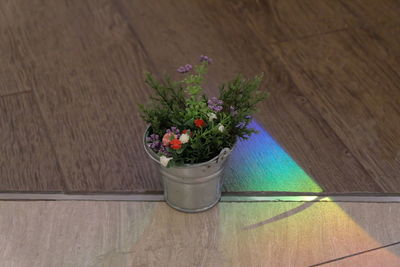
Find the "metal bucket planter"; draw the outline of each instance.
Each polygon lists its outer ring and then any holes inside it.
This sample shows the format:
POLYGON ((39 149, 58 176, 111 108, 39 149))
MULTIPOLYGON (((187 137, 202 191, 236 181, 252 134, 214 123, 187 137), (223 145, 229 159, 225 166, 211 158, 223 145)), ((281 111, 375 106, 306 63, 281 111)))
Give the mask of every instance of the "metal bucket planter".
POLYGON ((226 161, 232 150, 228 148, 224 148, 218 156, 204 163, 194 164, 167 168, 161 165, 158 155, 146 145, 147 130, 143 139, 145 150, 152 160, 156 162, 159 167, 164 190, 164 197, 167 203, 172 207, 180 211, 189 212, 200 212, 210 209, 218 203, 221 197, 221 192, 223 181, 223 173, 226 161))

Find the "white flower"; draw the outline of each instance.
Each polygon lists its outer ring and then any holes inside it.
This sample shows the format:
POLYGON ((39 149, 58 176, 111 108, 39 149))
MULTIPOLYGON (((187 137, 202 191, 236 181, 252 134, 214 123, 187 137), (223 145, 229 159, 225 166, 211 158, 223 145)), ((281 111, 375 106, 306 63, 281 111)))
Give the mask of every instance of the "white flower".
POLYGON ((166 167, 171 159, 173 159, 172 157, 168 158, 165 156, 161 156, 160 159, 160 163, 165 167, 166 167))
POLYGON ((220 124, 218 128, 219 131, 222 132, 223 132, 225 128, 224 125, 220 124))
POLYGON ((180 138, 179 139, 183 144, 187 143, 189 140, 189 135, 187 134, 181 134, 180 138))
POLYGON ((209 121, 214 121, 212 120, 217 119, 217 117, 215 113, 209 113, 207 114, 209 118, 209 121))

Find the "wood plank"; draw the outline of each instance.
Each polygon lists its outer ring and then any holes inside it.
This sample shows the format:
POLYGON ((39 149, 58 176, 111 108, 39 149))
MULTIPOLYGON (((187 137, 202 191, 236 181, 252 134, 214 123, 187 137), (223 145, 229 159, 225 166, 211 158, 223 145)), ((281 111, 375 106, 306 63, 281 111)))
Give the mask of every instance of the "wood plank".
MULTIPOLYGON (((371 38, 370 34, 358 29, 347 32, 343 32, 271 46, 275 52, 285 63, 298 87, 309 99, 336 133, 374 179, 386 192, 400 192, 400 184, 398 177, 400 169, 400 163, 398 155, 400 151, 400 78, 389 62, 381 59, 371 52, 377 50, 371 45, 378 45, 371 38)), ((380 49, 386 49, 381 44, 380 49)))
POLYGON ((319 0, 308 0, 304 1, 300 0, 295 1, 291 0, 275 1, 271 0, 261 1, 253 0, 249 1, 239 0, 226 2, 204 1, 208 7, 202 10, 208 13, 211 10, 216 10, 222 14, 235 14, 231 19, 239 20, 255 33, 254 39, 259 37, 261 41, 267 43, 285 41, 328 32, 340 30, 348 27, 348 25, 356 23, 356 18, 339 1, 319 0))
POLYGON ((400 2, 396 0, 382 0, 378 1, 372 0, 339 0, 340 3, 358 20, 356 26, 367 27, 365 28, 374 27, 378 27, 382 28, 396 24, 400 23, 400 2))
POLYGON ((161 186, 157 171, 151 164, 142 148, 142 136, 145 126, 139 117, 137 104, 143 102, 148 93, 143 81, 143 70, 153 70, 139 42, 134 37, 128 26, 114 9, 108 0, 88 3, 79 1, 31 1, 28 8, 22 2, 14 2, 13 12, 25 19, 9 26, 10 29, 17 29, 24 34, 23 47, 30 51, 31 57, 24 59, 35 63, 29 74, 32 79, 28 85, 34 89, 46 122, 49 126, 49 133, 59 159, 62 170, 66 178, 67 192, 122 192, 126 191, 141 192, 161 191, 161 186))
POLYGON ((21 17, 16 14, 14 5, 11 1, 1 1, 0 4, 0 79, 0 96, 8 95, 32 90, 26 86, 27 81, 29 78, 29 69, 31 68, 32 62, 23 61, 25 57, 29 56, 29 52, 23 44, 24 37, 23 33, 8 26, 17 22, 21 17), (16 15, 16 17, 12 16, 16 15))
MULTIPOLYGON (((140 138, 145 126, 138 117, 136 104, 148 99, 149 92, 142 82, 143 69, 154 71, 168 69, 206 52, 216 59, 215 68, 210 75, 210 81, 207 85, 209 93, 215 93, 216 85, 240 71, 248 75, 263 71, 268 74, 264 86, 272 88, 272 96, 267 105, 262 106, 256 118, 322 188, 327 192, 382 192, 380 186, 373 181, 328 125, 305 93, 299 90, 286 70, 264 45, 280 35, 262 28, 252 27, 251 21, 260 21, 261 17, 255 10, 256 3, 251 3, 245 17, 241 12, 239 1, 222 9, 216 8, 218 4, 206 2, 174 3, 135 3, 102 1, 95 3, 81 3, 77 1, 33 2, 26 6, 21 2, 5 2, 7 14, 1 27, 14 35, 6 37, 19 45, 21 52, 17 61, 23 71, 23 79, 10 78, 9 88, 34 89, 42 110, 63 171, 67 178, 68 191, 78 192, 152 192, 161 190, 156 169, 152 166, 141 148, 140 138)), ((321 17, 313 12, 298 18, 311 29, 310 34, 322 33, 332 25, 332 30, 340 28, 343 23, 351 19, 345 11, 339 21, 333 21, 334 14, 341 13, 341 7, 331 1, 319 1, 314 3, 329 19, 320 23, 321 17)), ((244 191, 255 190, 254 184, 262 177, 255 172, 244 177, 232 169, 225 191, 244 191)), ((287 36, 304 37, 308 32, 292 23, 286 28, 280 24, 276 32, 285 31, 287 36)), ((285 1, 274 7, 284 15, 291 7, 285 1)), ((267 185, 256 190, 273 191, 273 186, 267 185)), ((305 8, 308 4, 300 1, 297 7, 305 8)), ((248 152, 249 156, 256 157, 256 153, 248 152)))
POLYGON ((392 247, 380 249, 365 253, 366 254, 357 255, 324 265, 322 266, 334 266, 343 267, 364 266, 371 266, 371 267, 375 266, 396 267, 400 265, 400 259, 398 255, 400 255, 400 244, 392 247), (389 256, 388 258, 388 253, 393 255, 397 255, 397 257, 389 256))
MULTIPOLYGON (((379 187, 368 175, 303 94, 298 89, 285 69, 257 39, 254 32, 241 22, 243 18, 238 10, 225 8, 201 1, 195 2, 176 3, 172 1, 155 2, 149 1, 139 4, 126 1, 117 1, 120 11, 128 21, 144 44, 147 52, 160 70, 170 70, 187 62, 194 63, 199 54, 207 54, 215 59, 208 76, 209 81, 206 85, 207 91, 210 95, 216 94, 218 84, 231 78, 237 73, 241 72, 248 76, 264 71, 266 78, 263 87, 271 89, 271 98, 260 107, 260 111, 255 118, 277 140, 325 192, 349 192, 364 191, 381 192, 379 187)), ((255 165, 264 167, 243 172, 238 171, 239 166, 232 163, 225 181, 225 191, 274 191, 275 184, 265 179, 269 174, 268 166, 263 165, 262 156, 258 151, 248 149, 237 152, 255 160, 255 165)), ((301 185, 295 185, 287 188, 296 187, 301 192, 301 185)), ((283 178, 287 173, 282 169, 281 174, 283 178)))
POLYGON ((379 60, 387 62, 391 68, 391 72, 392 71, 396 73, 400 76, 400 22, 392 26, 380 27, 377 24, 375 27, 371 26, 369 28, 366 32, 370 36, 370 40, 369 44, 366 48, 371 56, 375 57, 379 60))
POLYGON ((63 187, 62 176, 59 169, 55 155, 46 132, 46 127, 43 121, 38 107, 35 102, 31 93, 22 94, 4 97, 0 97, 0 156, 0 191, 42 191, 46 192, 57 191, 63 191, 63 187))
MULTIPOLYGON (((400 205, 391 203, 382 204, 366 203, 315 203, 309 207, 297 202, 261 203, 221 203, 208 212, 190 215, 178 212, 168 207, 165 203, 135 202, 97 202, 78 201, 16 202, 0 202, 0 227, 3 231, 0 237, 0 261, 7 266, 160 266, 308 266, 398 241, 400 237, 399 224, 400 205)), ((399 260, 398 251, 389 249, 381 252, 381 257, 389 263, 399 260)))

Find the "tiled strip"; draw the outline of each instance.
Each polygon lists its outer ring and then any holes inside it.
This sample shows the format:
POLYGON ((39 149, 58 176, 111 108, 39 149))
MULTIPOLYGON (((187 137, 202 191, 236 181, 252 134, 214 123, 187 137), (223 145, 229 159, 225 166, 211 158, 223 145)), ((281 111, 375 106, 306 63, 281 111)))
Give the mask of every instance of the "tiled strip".
MULTIPOLYGON (((360 196, 361 195, 349 196, 351 195, 343 196, 311 196, 313 195, 295 196, 285 195, 279 196, 249 196, 227 195, 221 197, 221 202, 280 202, 284 201, 293 202, 371 202, 396 203, 400 203, 400 196, 371 196, 366 195, 360 196)), ((98 201, 163 201, 165 197, 161 194, 73 194, 51 193, 0 193, 0 200, 75 200, 98 201)))

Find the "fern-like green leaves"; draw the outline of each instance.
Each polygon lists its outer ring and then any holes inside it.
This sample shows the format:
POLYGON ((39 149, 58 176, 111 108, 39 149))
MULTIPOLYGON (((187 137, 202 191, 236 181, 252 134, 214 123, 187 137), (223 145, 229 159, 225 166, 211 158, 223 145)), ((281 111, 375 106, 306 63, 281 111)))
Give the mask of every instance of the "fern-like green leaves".
POLYGON ((186 74, 181 81, 174 81, 168 76, 159 81, 150 73, 145 74, 145 83, 155 91, 148 104, 140 106, 141 115, 145 122, 151 125, 150 134, 156 134, 160 136, 160 142, 168 129, 175 127, 181 131, 188 130, 191 136, 188 143, 183 144, 180 149, 175 150, 167 146, 164 152, 156 151, 161 155, 173 157, 169 166, 185 164, 191 164, 205 162, 218 155, 223 148, 232 147, 238 138, 247 138, 257 131, 247 127, 251 120, 251 116, 256 110, 256 105, 267 97, 268 93, 258 90, 264 75, 258 75, 251 79, 246 79, 240 74, 233 80, 221 86, 218 100, 222 100, 221 109, 216 112, 208 103, 209 99, 203 92, 202 83, 208 67, 208 63, 204 62, 194 67, 193 73, 186 74), (194 121, 199 119, 205 122, 205 127, 196 127, 194 121))

